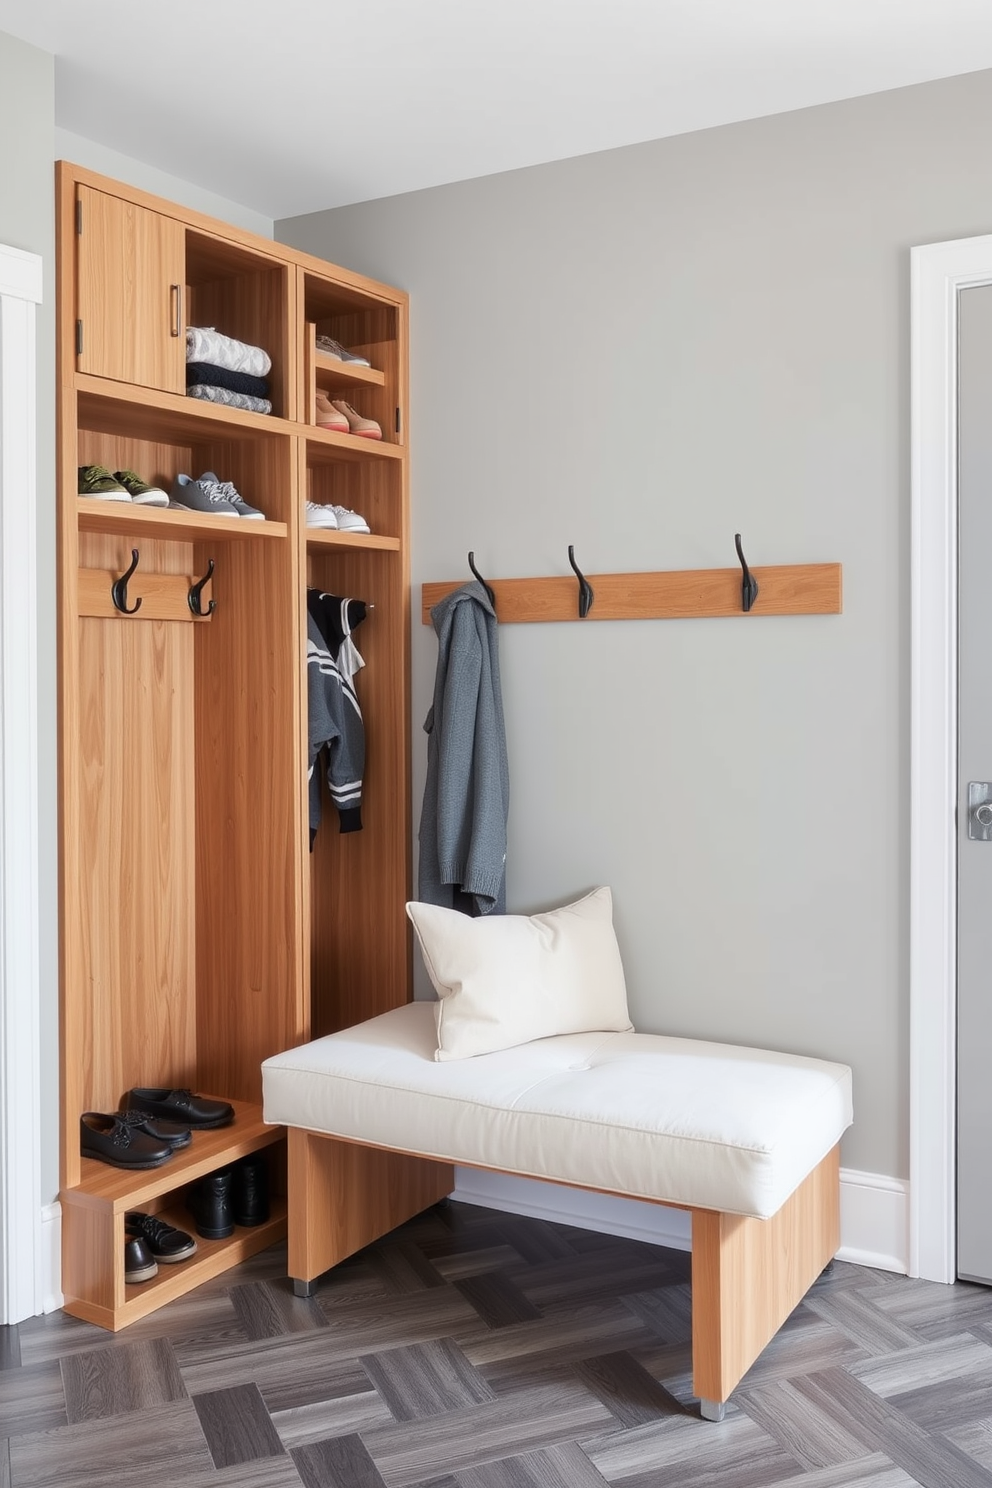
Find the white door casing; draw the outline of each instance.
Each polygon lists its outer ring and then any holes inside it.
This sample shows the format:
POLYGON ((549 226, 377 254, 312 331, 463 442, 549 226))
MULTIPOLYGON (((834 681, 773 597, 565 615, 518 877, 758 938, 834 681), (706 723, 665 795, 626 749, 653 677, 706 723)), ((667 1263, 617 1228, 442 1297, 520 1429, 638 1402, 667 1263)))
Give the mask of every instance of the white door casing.
POLYGON ((40 1111, 40 1071, 37 723, 36 420, 35 321, 42 288, 42 260, 38 255, 0 245, 0 1323, 13 1323, 40 1312, 50 1284, 42 1262, 40 1111))
POLYGON ((950 1283, 956 1276, 955 1160, 956 1066, 957 641, 958 637, 957 546, 958 296, 964 288, 992 283, 992 235, 917 247, 911 250, 911 397, 912 421, 911 657, 910 1068, 910 1275, 950 1283))

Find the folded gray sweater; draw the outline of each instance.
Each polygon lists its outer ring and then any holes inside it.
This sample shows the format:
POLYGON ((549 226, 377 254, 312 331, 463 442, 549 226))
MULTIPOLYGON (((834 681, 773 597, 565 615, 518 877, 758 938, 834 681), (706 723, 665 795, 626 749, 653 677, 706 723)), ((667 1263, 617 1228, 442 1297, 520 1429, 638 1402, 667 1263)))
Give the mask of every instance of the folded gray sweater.
POLYGON ((273 411, 271 401, 231 391, 227 388, 198 384, 187 388, 187 396, 247 411, 268 415, 273 411))

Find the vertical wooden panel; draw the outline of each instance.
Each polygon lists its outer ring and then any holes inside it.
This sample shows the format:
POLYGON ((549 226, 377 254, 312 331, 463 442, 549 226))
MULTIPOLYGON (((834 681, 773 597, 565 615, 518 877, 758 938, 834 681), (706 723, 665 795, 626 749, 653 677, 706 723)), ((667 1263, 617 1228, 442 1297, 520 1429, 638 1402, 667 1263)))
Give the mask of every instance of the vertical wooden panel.
POLYGON ((157 621, 132 626, 114 620, 83 619, 79 623, 79 678, 81 729, 77 767, 79 806, 78 880, 69 912, 79 916, 79 938, 87 973, 68 993, 90 1005, 84 1046, 73 1052, 83 1065, 80 1096, 92 1110, 113 1111, 130 1083, 189 1082, 195 1073, 194 972, 193 946, 196 909, 193 768, 192 627, 157 621))
POLYGON ((338 1140, 293 1128, 288 1131, 289 1238, 288 1271, 294 1279, 311 1280, 448 1194, 454 1188, 454 1170, 451 1165, 338 1140))
MULTIPOLYGON (((218 604, 209 627, 193 627, 196 659, 196 737, 197 973, 198 1074, 201 1087, 245 1100, 260 1100, 262 1059, 301 1040, 306 1027, 301 914, 304 824, 301 818, 300 647, 298 600, 301 578, 298 545, 283 541, 230 543, 217 556, 213 593, 218 604)), ((280 441, 257 451, 260 478, 289 488, 292 447, 280 441)), ((197 544, 195 562, 205 566, 209 546, 197 544)))
POLYGON ((725 1401, 753 1362, 804 1295, 839 1247, 839 1148, 832 1150, 775 1215, 765 1220, 692 1209, 693 1388, 698 1397, 716 1402, 725 1401))
POLYGON ((66 1310, 104 1325, 124 1300, 124 1217, 105 1206, 94 1206, 72 1195, 63 1195, 62 1254, 62 1288, 66 1310), (77 1309, 80 1302, 84 1310, 77 1309))

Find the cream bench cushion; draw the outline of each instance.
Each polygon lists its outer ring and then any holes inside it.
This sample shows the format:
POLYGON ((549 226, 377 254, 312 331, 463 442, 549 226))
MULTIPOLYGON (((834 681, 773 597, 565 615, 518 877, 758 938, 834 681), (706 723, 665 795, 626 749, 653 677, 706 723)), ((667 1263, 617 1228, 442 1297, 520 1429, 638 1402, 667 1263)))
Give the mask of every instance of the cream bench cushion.
POLYGON ((851 1071, 846 1065, 757 1049, 632 1032, 564 1034, 461 1061, 436 1062, 435 1005, 416 1002, 265 1060, 262 1067, 265 1121, 407 1153, 662 1202, 760 1218, 770 1218, 839 1140, 852 1120, 851 1071))

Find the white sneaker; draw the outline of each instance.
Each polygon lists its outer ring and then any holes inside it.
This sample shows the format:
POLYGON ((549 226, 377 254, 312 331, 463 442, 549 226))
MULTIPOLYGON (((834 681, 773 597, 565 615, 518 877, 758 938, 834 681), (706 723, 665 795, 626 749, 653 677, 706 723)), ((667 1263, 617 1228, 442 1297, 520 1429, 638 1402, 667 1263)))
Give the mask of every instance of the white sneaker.
POLYGON ((338 530, 366 533, 370 533, 370 528, 364 517, 349 509, 336 505, 331 508, 335 515, 338 530))
POLYGON ((306 525, 311 527, 337 530, 339 526, 336 514, 336 507, 305 501, 305 513, 306 525))

